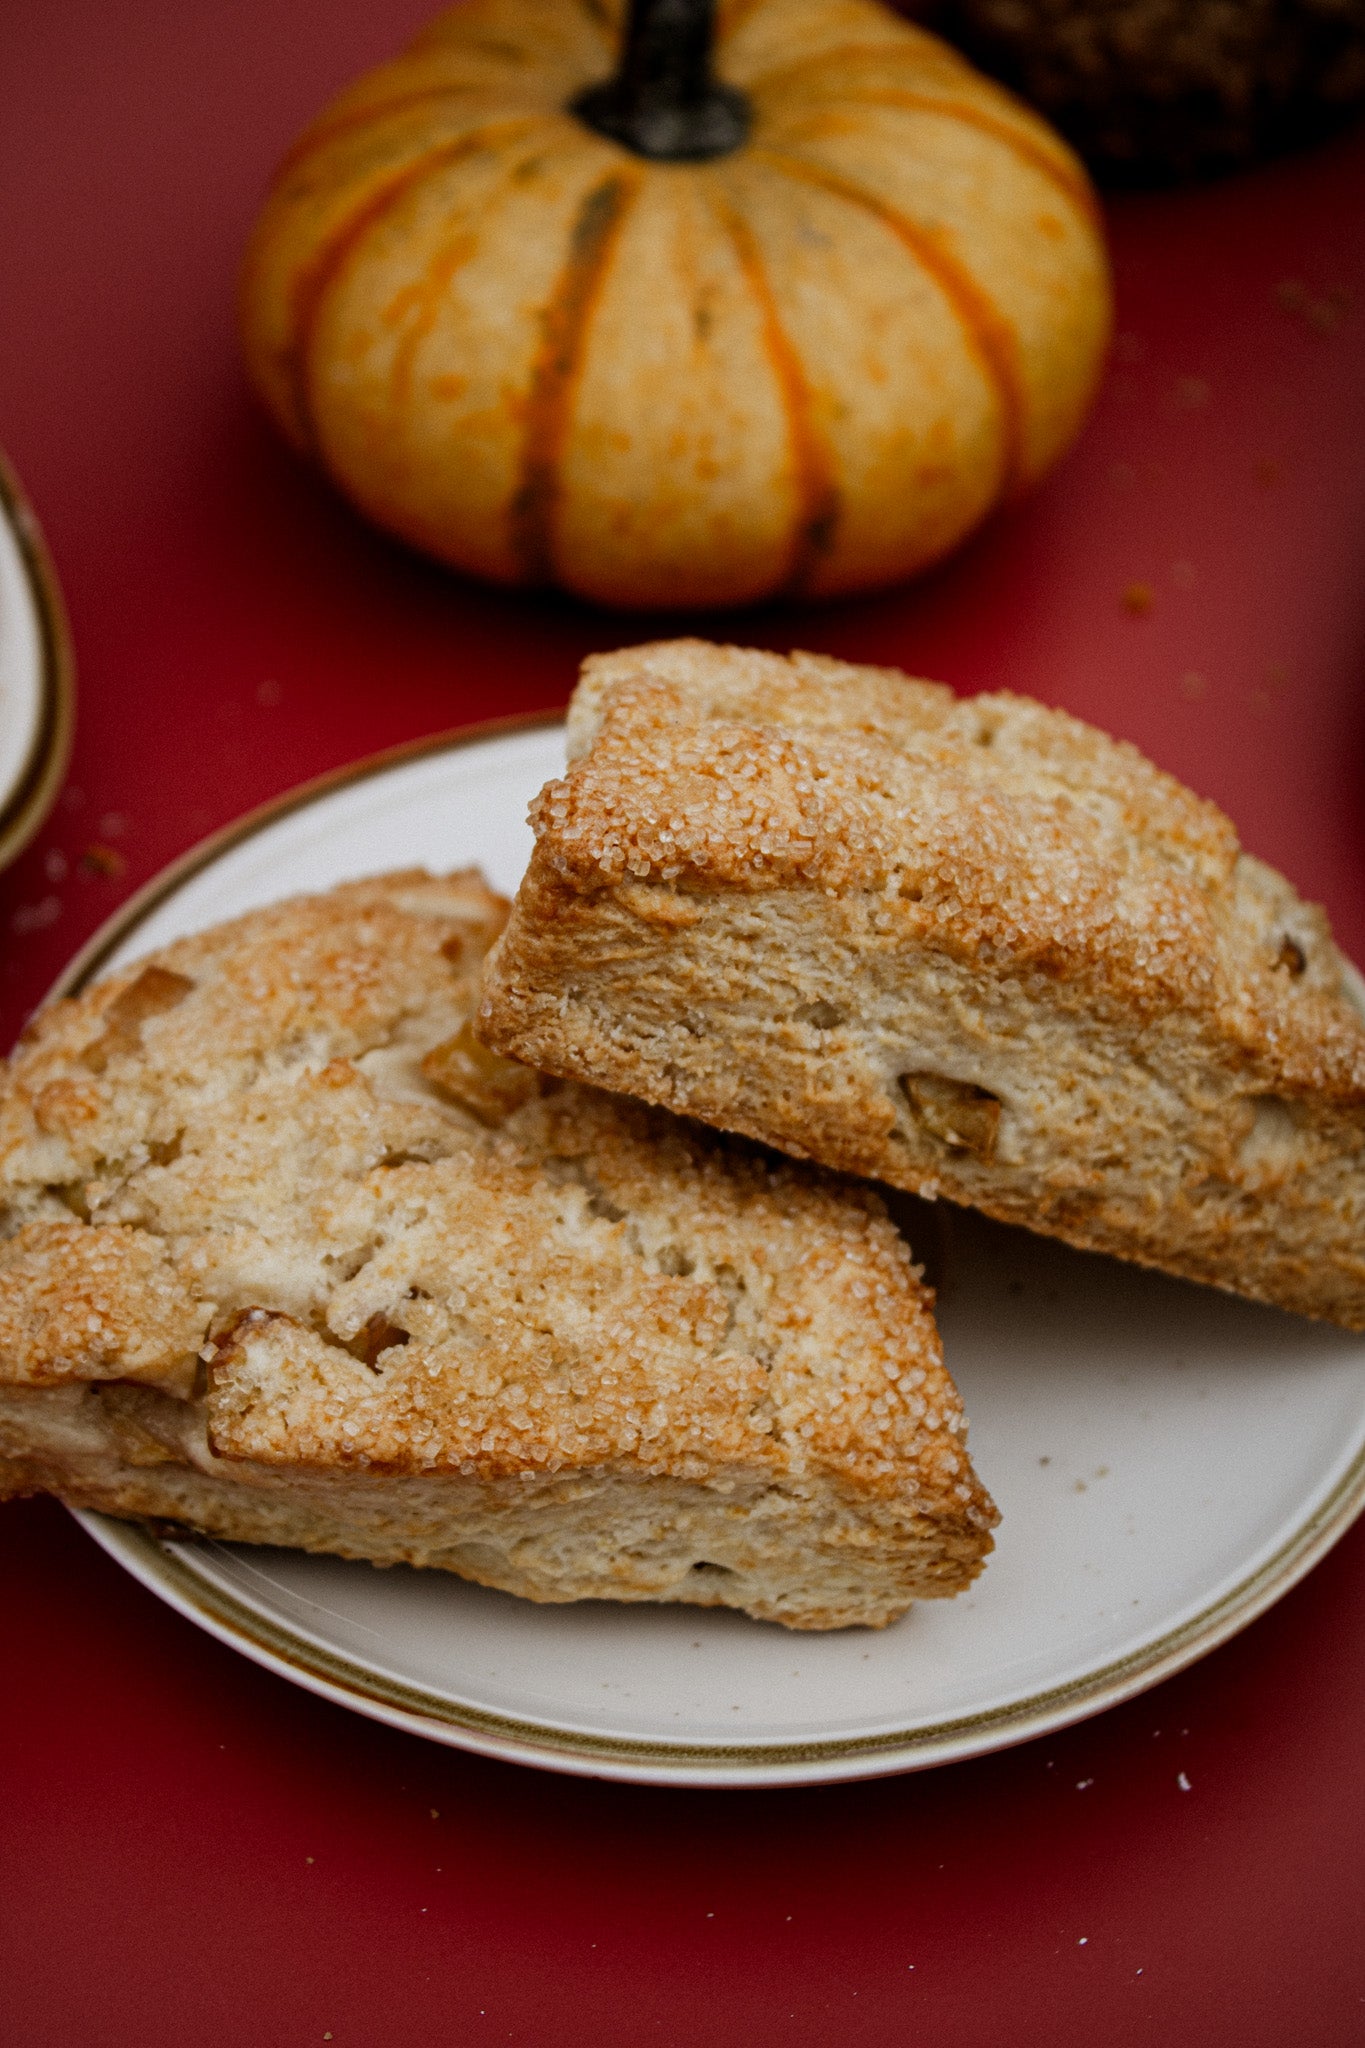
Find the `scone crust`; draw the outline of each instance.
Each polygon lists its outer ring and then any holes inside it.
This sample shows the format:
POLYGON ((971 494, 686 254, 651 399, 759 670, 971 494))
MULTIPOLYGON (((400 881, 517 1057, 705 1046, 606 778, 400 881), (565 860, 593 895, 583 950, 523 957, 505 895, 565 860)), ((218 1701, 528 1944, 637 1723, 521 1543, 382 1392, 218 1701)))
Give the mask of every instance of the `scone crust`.
POLYGON ((1003 692, 963 701, 941 686, 830 660, 675 641, 589 661, 570 715, 570 770, 535 803, 536 848, 507 932, 490 962, 478 1029, 490 1045, 546 1068, 644 1097, 838 1168, 970 1203, 1002 1218, 1355 1327, 1365 1326, 1365 1025, 1323 915, 1239 846, 1230 821, 1130 748, 1066 715, 1003 692))
POLYGON ((961 1405, 942 1363, 929 1293, 877 1197, 656 1111, 532 1074, 487 1055, 468 1034, 483 958, 507 911, 477 877, 404 873, 275 906, 171 947, 36 1019, 0 1090, 0 1393, 0 1489, 39 1485, 114 1511, 181 1515, 217 1533, 436 1564, 538 1597, 677 1597, 744 1606, 805 1627, 890 1618, 912 1598, 954 1591, 981 1567, 995 1513, 967 1459, 961 1405), (750 1561, 695 1580, 669 1551, 667 1529, 726 1535, 750 1561), (780 1501, 796 1501, 838 1565, 793 1590, 793 1524, 780 1501), (602 1496, 600 1530, 566 1497, 536 1519, 534 1489, 577 1485, 602 1496), (648 1559, 633 1565, 602 1551, 624 1502, 648 1559), (524 1562, 558 1514, 580 1576, 551 1550, 524 1562), (665 1491, 674 1504, 653 1535, 639 1533, 665 1491))

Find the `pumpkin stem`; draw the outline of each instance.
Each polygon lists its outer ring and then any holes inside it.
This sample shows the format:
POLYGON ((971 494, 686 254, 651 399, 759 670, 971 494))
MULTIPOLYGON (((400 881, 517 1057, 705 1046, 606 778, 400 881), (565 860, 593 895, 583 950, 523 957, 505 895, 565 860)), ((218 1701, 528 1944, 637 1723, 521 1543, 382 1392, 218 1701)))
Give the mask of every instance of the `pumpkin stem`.
POLYGON ((612 77, 583 91, 571 104, 571 110, 591 128, 649 159, 695 161, 725 154, 741 146, 749 131, 750 109, 745 94, 714 79, 711 64, 716 0, 630 0, 618 68, 612 77))

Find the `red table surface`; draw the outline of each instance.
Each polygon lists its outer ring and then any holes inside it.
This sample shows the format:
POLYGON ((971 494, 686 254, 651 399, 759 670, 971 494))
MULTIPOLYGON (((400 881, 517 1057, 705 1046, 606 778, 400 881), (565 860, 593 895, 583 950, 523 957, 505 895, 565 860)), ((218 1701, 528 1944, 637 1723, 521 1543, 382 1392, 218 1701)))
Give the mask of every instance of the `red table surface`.
MULTIPOLYGON (((50 1502, 0 1510, 0 1854, 0 2039, 30 2048, 409 2043, 954 2044, 1345 2044, 1364 2040, 1365 1528, 1239 1640, 1145 1697, 1059 1736, 949 1770, 849 1787, 739 1794, 632 1788, 547 1776, 426 1745, 319 1702, 219 1647, 134 1585, 50 1502)), ((210 829, 304 778, 383 746, 469 720, 564 701, 581 653, 642 635, 638 621, 468 587, 373 535, 282 450, 245 398, 231 331, 234 265, 266 175, 296 128, 349 74, 391 50, 423 15, 419 0, 200 0, 11 0, 0 26, 0 434, 44 522, 69 602, 80 673, 79 728, 70 781, 39 841, 0 882, 0 989, 7 1042, 67 956, 129 890, 210 829)), ((1228 807, 1250 845, 1328 905, 1345 945, 1365 958, 1365 808, 1361 796, 1365 597, 1365 140, 1362 134, 1207 189, 1128 199, 1111 208, 1120 330, 1105 391, 1081 443, 1047 487, 916 589, 854 603, 733 618, 733 637, 899 663, 969 690, 1006 683, 1098 720, 1228 807)))

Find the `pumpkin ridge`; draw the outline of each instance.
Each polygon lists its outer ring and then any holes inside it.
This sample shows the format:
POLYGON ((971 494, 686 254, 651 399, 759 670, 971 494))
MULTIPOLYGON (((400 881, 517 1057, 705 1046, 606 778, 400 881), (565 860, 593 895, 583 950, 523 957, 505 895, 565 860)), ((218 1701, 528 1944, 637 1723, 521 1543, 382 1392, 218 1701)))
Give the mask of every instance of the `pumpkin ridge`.
POLYGON ((472 238, 467 227, 462 233, 444 242, 427 263, 421 288, 407 288, 416 312, 395 343, 393 360, 389 375, 390 404, 396 417, 410 394, 414 364, 419 347, 434 329, 444 296, 455 273, 469 257, 472 238))
POLYGON ((846 105, 851 109, 872 105, 884 105, 945 115, 992 137, 1009 149, 1018 159, 1040 172, 1053 186, 1067 196, 1094 226, 1100 223, 1100 209, 1088 182, 1070 174, 1065 166, 1031 141, 1023 132, 971 105, 892 87, 879 87, 849 92, 827 102, 820 112, 846 105))
MULTIPOLYGON (((915 35, 903 42, 849 42, 757 72, 746 82, 746 89, 761 90, 782 86, 810 71, 823 72, 833 64, 865 58, 879 62, 895 62, 908 57, 924 70, 925 42, 933 44, 934 69, 960 74, 968 85, 985 83, 984 76, 975 72, 953 47, 925 34, 915 35)), ((751 0, 752 7, 766 4, 766 0, 751 0)), ((901 27, 910 31, 912 24, 902 20, 901 27)))
MULTIPOLYGON (((358 109, 329 121, 323 116, 298 138, 280 161, 271 179, 270 193, 275 194, 288 175, 299 168, 312 154, 352 131, 380 123, 395 114, 402 113, 428 102, 465 95, 487 97, 489 90, 487 81, 425 87, 358 109)), ((529 107, 523 114, 506 117, 526 119, 541 117, 546 110, 529 107)))
POLYGON ((819 557, 831 547, 840 509, 838 492, 829 455, 816 429, 812 415, 811 391, 794 348, 783 327, 758 246, 748 223, 732 205, 718 199, 714 211, 733 245, 744 277, 758 304, 765 350, 781 397, 786 419, 797 498, 788 566, 775 595, 798 595, 804 590, 819 557))
POLYGON ((1001 475, 994 502, 1000 503, 1022 480, 1025 400, 1015 332, 988 296, 933 236, 877 196, 832 169, 768 144, 755 144, 754 154, 766 157, 789 176, 806 181, 871 213, 890 229, 943 290, 976 357, 985 370, 999 407, 1002 449, 1001 475))
MULTIPOLYGON (((903 18, 899 24, 906 38, 891 42, 868 42, 850 41, 788 61, 772 61, 767 67, 745 75, 744 90, 752 92, 779 90, 809 72, 822 73, 834 65, 864 59, 882 64, 897 64, 908 61, 919 74, 929 73, 956 78, 966 90, 993 85, 950 45, 903 18)), ((771 0, 754 0, 732 26, 740 27, 750 12, 771 0)), ((731 24, 727 23, 718 34, 718 58, 724 54, 723 41, 731 24)), ((1002 86, 993 88, 1006 100, 1011 97, 1002 86)), ((1019 103, 1020 113, 1032 112, 1019 103)))
POLYGON ((309 372, 312 340, 325 295, 368 234, 412 187, 432 170, 474 154, 494 137, 514 136, 519 130, 537 125, 541 117, 528 115, 488 123, 457 139, 424 152, 360 205, 320 248, 295 282, 292 298, 293 341, 287 352, 289 377, 293 390, 296 419, 304 444, 317 455, 319 446, 313 419, 309 372))
POLYGON ((552 528, 561 486, 559 468, 574 391, 581 373, 586 335, 628 210, 639 190, 642 176, 613 171, 585 196, 571 231, 567 257, 541 314, 542 340, 532 371, 519 482, 508 509, 512 547, 527 582, 546 583, 554 576, 552 528))

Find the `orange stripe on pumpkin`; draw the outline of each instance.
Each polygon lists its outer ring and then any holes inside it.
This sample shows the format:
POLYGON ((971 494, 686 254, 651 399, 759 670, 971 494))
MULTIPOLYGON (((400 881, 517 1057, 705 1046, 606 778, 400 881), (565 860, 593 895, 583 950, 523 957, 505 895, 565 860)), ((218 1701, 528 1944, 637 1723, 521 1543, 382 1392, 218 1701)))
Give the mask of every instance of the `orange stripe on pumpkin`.
POLYGON ((589 192, 581 205, 571 233, 568 256, 541 316, 542 337, 531 378, 519 484, 509 506, 512 548, 525 580, 540 584, 553 579, 553 527, 561 491, 560 466, 576 386, 581 373, 587 332, 629 207, 639 190, 640 174, 613 173, 589 192))
POLYGON ((324 114, 299 137, 280 161, 271 179, 270 194, 276 194, 292 172, 311 156, 347 134, 380 123, 394 115, 404 113, 430 102, 467 96, 486 97, 490 89, 487 81, 459 83, 454 82, 413 90, 386 100, 374 102, 330 119, 324 114))
POLYGON ((764 345, 781 397, 787 421, 789 448, 797 499, 797 510, 781 592, 797 596, 805 587, 818 560, 831 546, 840 508, 830 455, 814 424, 811 392, 797 354, 783 326, 758 246, 749 224, 730 207, 718 202, 717 212, 734 245, 740 266, 759 306, 764 345))
POLYGON ((420 180, 435 170, 476 154, 496 140, 508 139, 539 122, 536 117, 522 117, 513 122, 490 123, 450 143, 426 151, 367 198, 323 244, 294 279, 292 297, 292 335, 287 367, 293 391, 296 427, 303 444, 317 453, 310 391, 309 362, 313 336, 326 293, 365 238, 420 180))
POLYGON ((1022 473, 1025 398, 1017 337, 1004 316, 935 235, 917 225, 874 194, 824 166, 766 145, 755 149, 792 178, 804 181, 875 216, 897 237, 943 290, 995 393, 999 410, 1002 451, 1001 477, 996 500, 1014 488, 1022 473))
POLYGON ((477 231, 467 226, 460 233, 440 246, 427 264, 420 283, 404 287, 384 311, 385 323, 402 328, 395 345, 389 378, 390 403, 396 416, 409 399, 417 351, 434 329, 447 298, 453 276, 476 252, 479 245, 477 231))
MULTIPOLYGON (((957 50, 929 32, 920 30, 904 19, 898 25, 900 32, 893 39, 832 45, 790 62, 774 62, 770 67, 754 72, 747 82, 747 90, 766 92, 808 72, 824 73, 834 63, 867 59, 893 62, 908 61, 922 73, 927 67, 940 72, 956 72, 979 87, 985 83, 984 77, 957 50)), ((735 19, 742 21, 770 0, 740 0, 735 19)), ((719 35, 723 39, 733 24, 723 10, 719 35)))
POLYGON ((846 110, 853 114, 862 107, 877 105, 935 114, 959 121, 1002 143, 1016 158, 1038 171, 1070 199, 1090 224, 1099 226, 1101 218, 1097 200, 1087 181, 1009 123, 963 103, 897 88, 850 89, 833 95, 823 105, 810 108, 811 116, 846 110))

